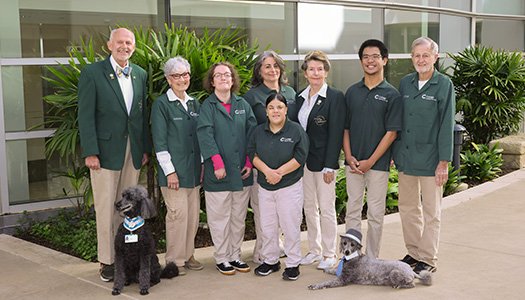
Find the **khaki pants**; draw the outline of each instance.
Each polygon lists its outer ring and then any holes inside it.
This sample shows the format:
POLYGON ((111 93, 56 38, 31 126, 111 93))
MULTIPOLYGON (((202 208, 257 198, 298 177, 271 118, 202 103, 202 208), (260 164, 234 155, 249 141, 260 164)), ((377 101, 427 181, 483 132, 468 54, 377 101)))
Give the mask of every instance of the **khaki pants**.
POLYGON ((165 257, 166 263, 173 262, 180 267, 184 266, 186 261, 194 254, 194 243, 196 234, 198 229, 200 208, 200 186, 193 188, 179 188, 179 190, 169 189, 165 185, 161 190, 167 210, 165 218, 166 228, 166 244, 167 248, 165 257))
POLYGON ((259 185, 257 182, 257 178, 258 174, 256 169, 252 169, 254 183, 250 188, 249 186, 250 192, 250 205, 252 209, 254 217, 254 222, 256 234, 256 239, 253 251, 253 260, 263 261, 261 254, 262 242, 262 234, 260 222, 260 218, 259 199, 258 195, 259 191, 259 185))
POLYGON ((300 236, 301 230, 303 199, 303 188, 301 180, 292 185, 278 190, 272 191, 259 187, 259 203, 261 220, 262 242, 262 247, 261 251, 264 258, 264 262, 270 264, 274 264, 278 262, 280 254, 280 248, 279 244, 280 238, 280 227, 285 236, 284 249, 286 256, 285 263, 287 267, 295 267, 299 265, 302 257, 301 252, 301 241, 300 236))
POLYGON ((354 229, 361 232, 361 220, 364 192, 366 187, 367 203, 367 222, 368 228, 366 238, 366 256, 377 258, 379 256, 385 210, 386 195, 387 193, 389 172, 383 171, 369 170, 363 175, 350 172, 351 168, 347 166, 345 167, 346 179, 346 184, 348 197, 345 220, 346 230, 350 229, 354 229))
POLYGON ((304 195, 304 210, 307 226, 307 233, 309 245, 309 252, 318 255, 322 255, 326 257, 332 257, 336 256, 337 222, 335 208, 335 178, 330 184, 326 184, 323 179, 323 172, 313 172, 304 167, 303 185, 304 195))
POLYGON ((120 199, 122 191, 126 188, 132 186, 137 185, 140 173, 140 170, 136 170, 133 165, 130 149, 129 140, 128 141, 123 168, 119 171, 110 170, 102 168, 98 170, 90 170, 91 182, 93 193, 96 216, 97 236, 97 244, 98 258, 99 262, 106 264, 113 264, 114 260, 114 239, 119 226, 122 222, 123 218, 117 213, 114 207, 114 203, 120 199))
POLYGON ((213 243, 215 248, 214 257, 217 264, 240 259, 241 251, 241 246, 244 238, 245 222, 249 198, 250 187, 244 187, 242 191, 205 192, 206 202, 207 219, 213 243))
POLYGON ((440 233, 441 213, 441 206, 443 191, 444 188, 436 185, 434 176, 411 176, 399 171, 399 201, 398 205, 402 225, 405 244, 409 255, 432 266, 436 266, 440 233))

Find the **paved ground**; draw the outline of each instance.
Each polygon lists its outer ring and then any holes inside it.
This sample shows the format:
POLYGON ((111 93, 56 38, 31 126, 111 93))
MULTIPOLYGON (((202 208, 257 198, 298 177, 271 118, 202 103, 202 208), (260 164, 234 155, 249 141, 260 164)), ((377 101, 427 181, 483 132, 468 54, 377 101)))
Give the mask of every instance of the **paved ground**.
MULTIPOLYGON (((185 276, 163 281, 150 289, 150 295, 144 297, 139 294, 137 285, 125 286, 124 293, 118 297, 111 296, 112 283, 102 283, 97 275, 98 264, 88 262, 5 235, 0 235, 0 299, 247 299, 404 299, 525 299, 525 168, 506 175, 494 181, 445 198, 438 270, 434 275, 434 285, 429 287, 418 284, 416 288, 407 290, 396 290, 388 287, 366 286, 352 286, 316 291, 306 290, 308 284, 326 280, 331 277, 311 266, 301 267, 301 277, 295 282, 288 282, 281 279, 280 273, 264 277, 255 276, 253 272, 231 276, 220 275, 214 268, 211 248, 197 249, 195 256, 206 265, 203 271, 191 271, 185 276)), ((383 259, 400 259, 405 253, 398 214, 386 216, 381 255, 383 259)), ((243 244, 243 258, 249 262, 253 241, 243 244)), ((306 252, 305 233, 303 233, 303 248, 306 252)), ((340 226, 340 233, 344 232, 344 228, 340 226)), ((250 263, 253 269, 256 264, 250 263)))

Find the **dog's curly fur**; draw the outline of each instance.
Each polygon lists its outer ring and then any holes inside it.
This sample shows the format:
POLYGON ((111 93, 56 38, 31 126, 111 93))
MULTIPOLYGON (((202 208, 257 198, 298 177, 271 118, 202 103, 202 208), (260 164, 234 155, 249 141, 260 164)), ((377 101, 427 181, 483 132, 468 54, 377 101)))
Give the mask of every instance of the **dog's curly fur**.
MULTIPOLYGON (((160 278, 171 278, 178 275, 178 269, 176 265, 172 263, 167 265, 165 269, 162 270, 157 256, 155 242, 152 234, 147 224, 145 224, 132 233, 138 235, 138 241, 133 243, 125 243, 125 236, 130 232, 121 224, 115 237, 115 261, 114 282, 112 294, 117 295, 121 293, 123 286, 135 282, 139 283, 141 296, 149 293, 149 288, 154 285, 160 282, 160 278)), ((141 186, 136 186, 125 189, 122 193, 122 198, 115 203, 115 209, 124 217, 134 218, 140 215, 144 220, 156 216, 156 210, 154 205, 148 197, 146 189, 141 186)))
MULTIPOLYGON (((420 274, 416 274, 409 265, 401 261, 385 260, 380 260, 368 257, 361 253, 361 245, 357 242, 349 238, 341 236, 340 249, 341 253, 347 256, 358 250, 358 256, 343 262, 342 273, 333 280, 328 281, 317 284, 309 285, 308 288, 312 290, 335 287, 343 286, 351 284, 374 285, 383 285, 390 286, 394 288, 411 288, 415 287, 414 279, 417 278, 425 285, 432 285, 431 273, 427 271, 421 271, 420 274)), ((335 269, 330 270, 326 270, 326 272, 335 275, 335 269)))

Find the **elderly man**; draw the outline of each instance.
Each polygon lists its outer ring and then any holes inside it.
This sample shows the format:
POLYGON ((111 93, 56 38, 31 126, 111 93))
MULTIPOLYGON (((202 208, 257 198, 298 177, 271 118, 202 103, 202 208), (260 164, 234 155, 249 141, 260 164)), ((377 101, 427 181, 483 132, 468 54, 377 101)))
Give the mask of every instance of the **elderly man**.
POLYGON ((404 109, 402 130, 400 136, 394 147, 394 160, 399 172, 399 209, 405 243, 408 253, 402 260, 413 267, 416 273, 425 270, 435 272, 436 266, 440 231, 441 213, 441 204, 443 192, 443 185, 448 181, 448 162, 452 160, 453 144, 453 130, 455 110, 455 95, 453 85, 449 78, 437 71, 434 66, 438 58, 438 45, 428 37, 420 37, 412 43, 412 61, 416 71, 404 77, 401 81, 399 90, 401 95, 404 109))
POLYGON ((96 215, 98 250, 98 259, 101 264, 100 276, 103 281, 111 281, 113 277, 114 245, 113 240, 118 227, 122 219, 115 211, 114 204, 123 189, 137 184, 141 166, 147 163, 151 145, 149 133, 146 93, 146 72, 138 66, 130 63, 129 59, 135 50, 135 38, 132 32, 124 28, 112 30, 107 45, 112 54, 103 61, 86 66, 81 73, 78 89, 78 115, 82 156, 85 160, 85 164, 90 170, 96 215))

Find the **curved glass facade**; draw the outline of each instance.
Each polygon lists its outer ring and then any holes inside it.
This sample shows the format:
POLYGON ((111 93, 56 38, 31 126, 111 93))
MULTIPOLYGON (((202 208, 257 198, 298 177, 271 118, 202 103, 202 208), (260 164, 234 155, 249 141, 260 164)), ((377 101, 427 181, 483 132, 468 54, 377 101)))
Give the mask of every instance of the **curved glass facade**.
POLYGON ((164 26, 165 22, 188 27, 198 32, 208 28, 212 29, 230 26, 242 29, 250 43, 257 43, 261 48, 272 47, 287 60, 288 75, 295 89, 300 91, 305 85, 304 78, 298 68, 300 60, 309 50, 320 49, 328 53, 333 65, 328 81, 337 88, 343 90, 361 78, 362 73, 357 55, 358 48, 364 39, 375 38, 384 40, 391 54, 386 74, 389 81, 396 86, 402 76, 411 71, 410 46, 414 39, 423 35, 433 38, 440 46, 440 54, 454 53, 474 44, 481 44, 511 51, 525 51, 525 3, 521 0, 473 0, 469 1, 443 0, 349 1, 312 1, 306 3, 299 1, 191 0, 119 0, 110 1, 20 0, 3 2, 0 16, 0 214, 67 205, 62 188, 69 189, 66 182, 56 175, 65 169, 65 164, 58 157, 46 158, 44 154, 45 139, 53 132, 52 128, 29 129, 46 119, 48 109, 41 98, 54 91, 40 77, 48 75, 45 66, 68 62, 67 49, 84 37, 93 37, 97 48, 104 47, 110 28, 118 25, 152 27, 164 26))

